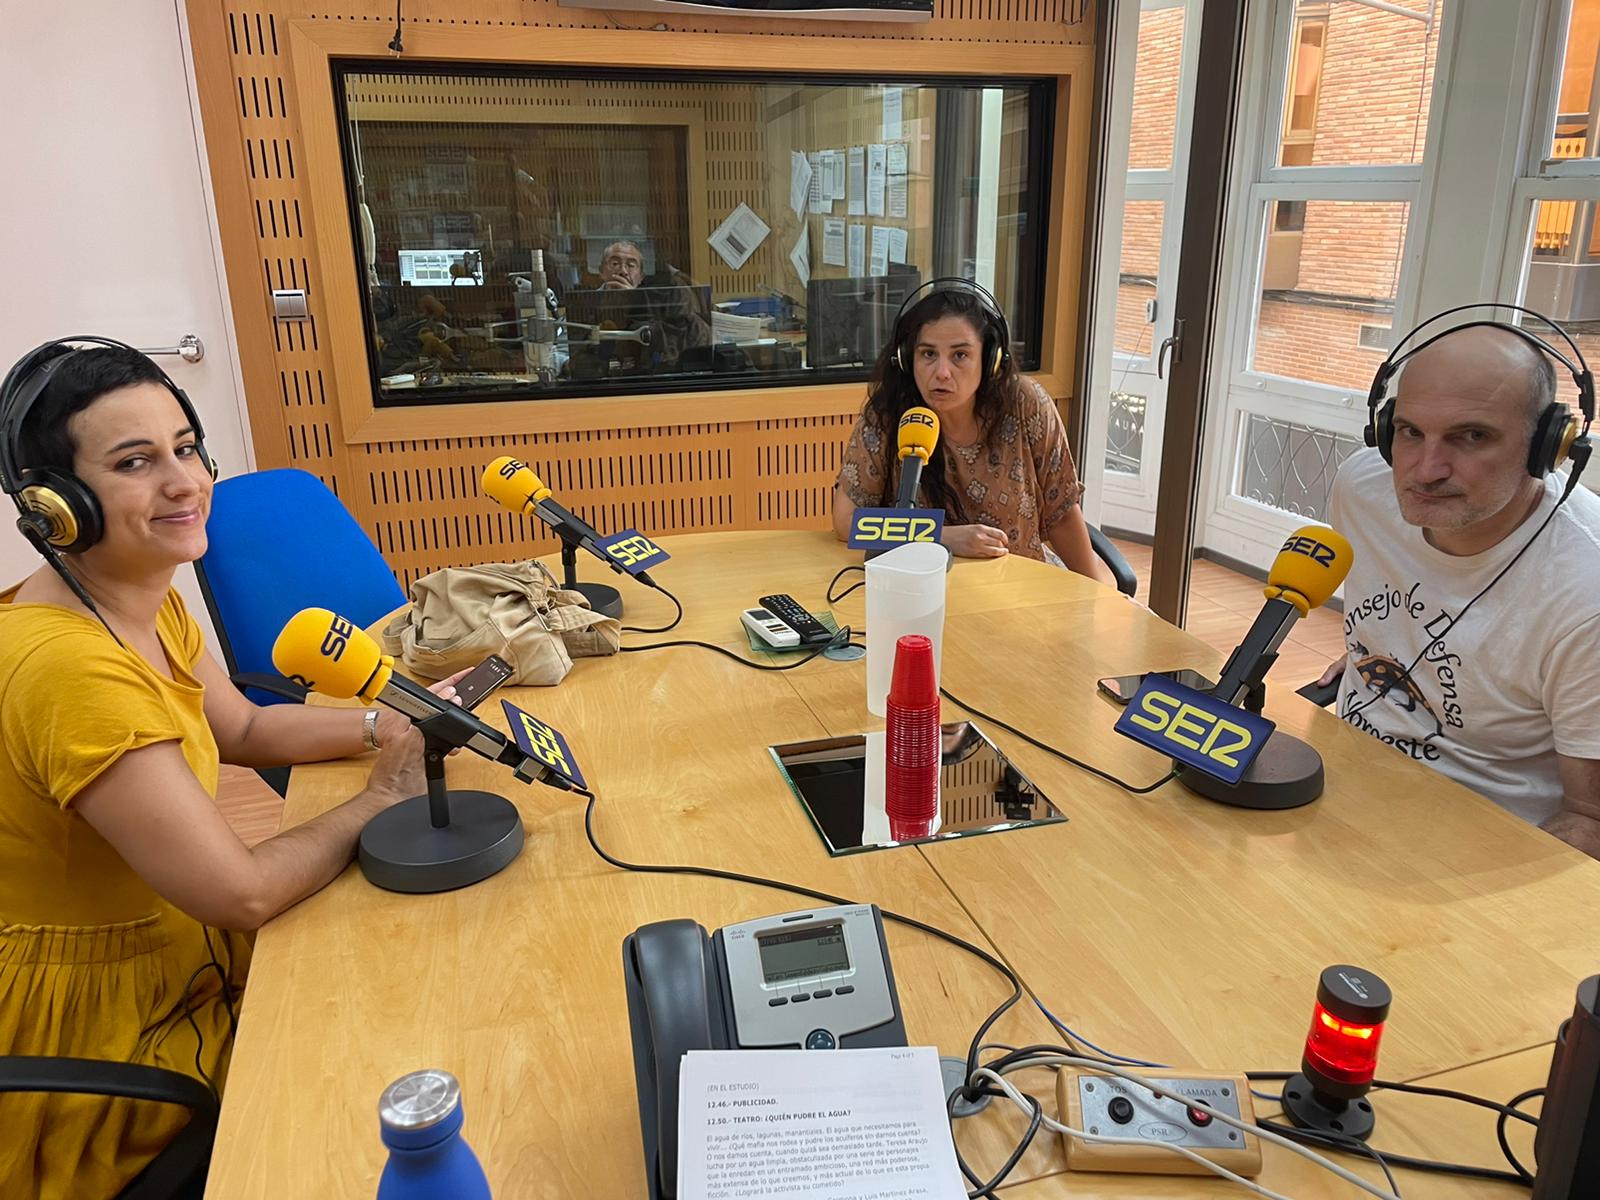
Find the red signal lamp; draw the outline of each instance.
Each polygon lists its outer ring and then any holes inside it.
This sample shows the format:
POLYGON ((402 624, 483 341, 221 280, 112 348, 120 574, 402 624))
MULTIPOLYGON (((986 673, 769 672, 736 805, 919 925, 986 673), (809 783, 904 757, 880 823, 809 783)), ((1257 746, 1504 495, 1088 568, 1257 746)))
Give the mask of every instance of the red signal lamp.
POLYGON ((1310 1029, 1303 1052, 1301 1072, 1287 1081, 1283 1098, 1286 1113, 1301 1127, 1362 1139, 1369 1137, 1376 1123, 1372 1105, 1363 1098, 1375 1079, 1379 1049, 1392 998, 1388 985, 1373 973, 1347 964, 1326 968, 1320 977, 1310 1029))

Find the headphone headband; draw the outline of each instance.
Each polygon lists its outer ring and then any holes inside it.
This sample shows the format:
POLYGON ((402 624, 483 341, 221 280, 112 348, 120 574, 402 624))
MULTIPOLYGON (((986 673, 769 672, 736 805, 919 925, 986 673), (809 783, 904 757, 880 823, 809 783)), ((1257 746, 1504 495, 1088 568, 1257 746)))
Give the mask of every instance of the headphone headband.
POLYGON ((1390 380, 1409 359, 1450 334, 1473 328, 1494 328, 1506 331, 1567 368, 1577 388, 1581 422, 1562 404, 1552 399, 1537 417, 1528 450, 1527 471, 1540 480, 1569 458, 1574 464, 1567 490, 1574 484, 1589 456, 1588 432, 1594 420, 1596 403, 1594 378, 1578 344, 1559 324, 1535 310, 1511 303, 1482 302, 1455 306, 1429 317, 1398 339, 1378 369, 1369 390, 1365 444, 1378 448, 1385 461, 1393 465, 1395 400, 1387 395, 1390 380), (1519 325, 1490 318, 1468 321, 1433 334, 1407 348, 1423 329, 1457 313, 1479 308, 1503 308, 1530 316, 1547 326, 1571 347, 1575 362, 1545 339, 1519 325))
POLYGON ((0 382, 0 490, 15 497, 24 489, 22 475, 27 469, 18 459, 21 434, 26 418, 48 387, 51 375, 37 378, 40 372, 53 372, 49 362, 62 362, 83 344, 127 350, 141 355, 151 362, 161 381, 178 400, 194 429, 196 440, 203 448, 204 434, 198 413, 185 393, 161 368, 135 347, 114 339, 93 335, 75 335, 42 343, 19 359, 0 382), (28 386, 37 379, 37 386, 28 386))
POLYGON ((919 302, 920 293, 933 294, 934 290, 949 291, 963 291, 975 298, 993 325, 997 343, 990 361, 984 363, 985 378, 992 378, 997 375, 1010 353, 1010 336, 1009 325, 994 294, 976 281, 960 276, 938 276, 930 279, 912 289, 903 300, 896 315, 892 334, 894 351, 893 360, 903 372, 910 374, 902 353, 904 337, 903 324, 908 312, 919 302))
POLYGON ((1585 419, 1585 431, 1595 418, 1595 393, 1593 376, 1580 347, 1561 325, 1538 311, 1517 304, 1494 302, 1478 302, 1454 306, 1437 313, 1418 324, 1397 340, 1375 376, 1372 390, 1369 394, 1369 406, 1375 408, 1382 400, 1388 381, 1408 359, 1444 337, 1464 329, 1484 327, 1500 328, 1516 335, 1562 364, 1572 376, 1578 392, 1580 409, 1585 419), (1491 318, 1466 322, 1434 334, 1402 353, 1402 348, 1423 330, 1445 318, 1464 311, 1482 308, 1511 310, 1535 318, 1561 338, 1572 351, 1571 357, 1556 348, 1543 338, 1517 325, 1491 318))
MULTIPOLYGON (((35 543, 83 599, 87 594, 81 591, 54 552, 77 553, 97 543, 104 529, 102 510, 93 490, 69 468, 19 462, 23 427, 32 410, 48 389, 57 370, 82 350, 80 344, 125 350, 148 361, 158 380, 174 398, 193 429, 196 452, 214 480, 218 469, 205 449, 203 428, 197 411, 183 390, 147 355, 126 343, 94 335, 80 335, 41 344, 17 361, 0 384, 0 489, 10 496, 19 513, 18 528, 35 543)), ((92 600, 84 602, 93 610, 92 600)))

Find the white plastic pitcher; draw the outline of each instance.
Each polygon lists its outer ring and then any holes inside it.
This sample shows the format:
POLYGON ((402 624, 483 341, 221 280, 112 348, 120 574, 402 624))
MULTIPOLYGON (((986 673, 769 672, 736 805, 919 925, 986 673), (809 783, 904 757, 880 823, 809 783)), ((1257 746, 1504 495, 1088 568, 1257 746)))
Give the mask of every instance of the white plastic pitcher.
POLYGON ((886 699, 891 679, 896 644, 903 634, 921 634, 932 640, 936 677, 940 669, 948 551, 938 543, 918 542, 901 545, 866 562, 867 680, 867 707, 872 714, 886 717, 886 699))

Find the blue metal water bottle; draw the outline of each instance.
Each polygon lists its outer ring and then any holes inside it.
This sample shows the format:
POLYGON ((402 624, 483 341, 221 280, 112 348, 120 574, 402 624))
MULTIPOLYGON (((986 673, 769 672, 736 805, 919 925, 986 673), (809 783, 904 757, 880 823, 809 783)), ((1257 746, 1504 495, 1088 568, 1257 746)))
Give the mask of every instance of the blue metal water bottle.
POLYGON ((376 1193, 380 1200, 492 1200, 485 1174, 461 1133, 464 1116, 458 1080, 447 1071, 430 1069, 408 1073, 385 1089, 379 1104, 381 1135, 390 1153, 376 1193))

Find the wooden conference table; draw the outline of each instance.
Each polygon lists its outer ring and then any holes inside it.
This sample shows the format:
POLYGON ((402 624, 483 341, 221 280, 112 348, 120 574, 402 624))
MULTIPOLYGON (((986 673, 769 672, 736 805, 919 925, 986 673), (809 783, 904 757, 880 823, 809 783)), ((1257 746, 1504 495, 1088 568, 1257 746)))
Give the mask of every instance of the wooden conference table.
MULTIPOLYGON (((599 799, 594 822, 601 845, 630 862, 701 864, 781 878, 911 915, 992 949, 1059 1018, 1108 1049, 1137 1058, 1220 1069, 1296 1070, 1320 970, 1347 961, 1378 971, 1395 991, 1379 1076, 1454 1085, 1502 1100, 1545 1081, 1551 1038, 1599 957, 1600 865, 1284 690, 1269 695, 1267 715, 1323 752, 1328 788, 1315 805, 1282 814, 1228 809, 1171 786, 1136 797, 977 721, 1071 819, 1063 824, 832 859, 769 759, 767 745, 866 730, 864 664, 818 660, 796 670, 762 675, 692 646, 580 662, 558 688, 508 690, 507 696, 565 733, 599 799)), ((450 763, 452 785, 493 789, 518 803, 528 836, 520 858, 494 879, 434 897, 390 894, 368 885, 356 869, 260 931, 206 1194, 212 1199, 371 1196, 384 1161, 375 1104, 385 1084, 413 1068, 443 1066, 462 1080, 467 1132, 498 1197, 638 1197, 646 1193, 619 947, 627 934, 648 921, 691 916, 707 928, 804 906, 786 893, 696 877, 623 873, 600 862, 584 840, 582 797, 516 783, 503 768, 465 754, 450 763)), ((949 576, 942 681, 956 696, 1130 782, 1159 779, 1164 761, 1111 731, 1116 712, 1094 690, 1097 676, 1184 666, 1216 671, 1216 652, 1104 586, 1016 557, 956 563, 949 576)), ((834 572, 859 558, 822 533, 693 534, 662 541, 674 558, 652 573, 683 600, 685 619, 669 636, 624 635, 628 644, 693 637, 744 650, 737 612, 780 590, 819 610, 834 572)), ((911 1041, 963 1056, 976 1026, 1010 989, 989 967, 945 942, 889 923, 888 943, 911 1041)), ((1375 1146, 1401 1153, 1502 1167, 1489 1113, 1452 1102, 1380 1093, 1375 1146)), ((1018 1198, 1244 1195, 1220 1179, 1067 1174, 1058 1138, 1041 1134, 1009 1179, 1018 1198)), ((366 762, 296 767, 283 821, 290 826, 332 806, 362 786, 366 762)), ((1001 1165, 1024 1127, 1019 1111, 998 1102, 956 1127, 962 1153, 985 1176, 1001 1165)), ((1259 1182, 1302 1197, 1360 1193, 1272 1146, 1259 1182)), ((1508 1185, 1404 1172, 1406 1198, 1527 1195, 1508 1185)), ((990 1035, 1012 1045, 1060 1040, 1026 999, 990 1035)), ((629 624, 662 625, 672 614, 666 598, 622 581, 629 624)), ((1037 1070, 1012 1077, 1054 1109, 1053 1079, 1037 1070)), ((864 589, 834 607, 840 623, 864 624, 864 589)), ((1375 1179, 1372 1163, 1344 1162, 1375 1179)))

